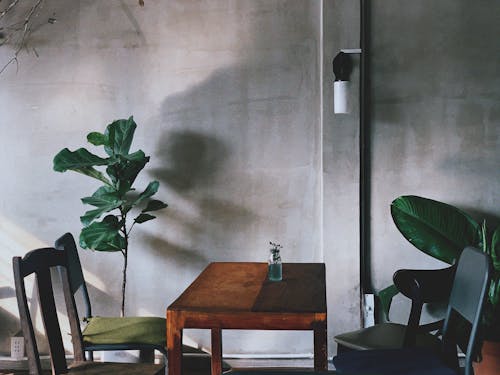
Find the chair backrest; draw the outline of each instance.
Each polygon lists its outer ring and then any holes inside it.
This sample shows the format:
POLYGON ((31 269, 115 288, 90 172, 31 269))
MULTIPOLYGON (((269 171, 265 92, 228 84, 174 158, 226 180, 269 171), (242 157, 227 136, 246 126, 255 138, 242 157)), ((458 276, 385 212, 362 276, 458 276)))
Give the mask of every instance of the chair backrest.
POLYGON ((90 300, 80 261, 76 244, 74 238, 71 233, 66 233, 55 241, 55 249, 64 251, 67 255, 69 273, 71 290, 74 296, 81 289, 82 298, 85 305, 85 314, 84 318, 88 318, 92 316, 90 300))
POLYGON ((60 266, 67 313, 70 325, 75 360, 80 361, 84 360, 83 344, 81 332, 73 296, 69 289, 69 281, 67 269, 67 255, 63 252, 57 251, 53 248, 40 248, 27 253, 23 258, 19 257, 13 257, 13 266, 16 294, 20 315, 23 333, 27 341, 26 345, 29 365, 31 374, 37 375, 42 374, 38 348, 36 341, 32 320, 26 294, 25 277, 34 274, 38 293, 39 304, 46 335, 49 345, 53 375, 63 374, 67 373, 65 354, 57 313, 51 276, 51 269, 60 266))
POLYGON ((450 366, 458 368, 457 357, 457 344, 466 355, 465 374, 473 374, 472 363, 477 337, 478 328, 481 322, 483 305, 486 299, 490 281, 491 265, 491 261, 488 255, 472 247, 467 247, 463 251, 458 262, 443 330, 443 353, 450 366), (465 343, 461 342, 459 332, 463 332, 465 328, 468 334, 468 339, 465 343))
POLYGON ((420 319, 424 303, 432 303, 447 302, 450 294, 456 269, 456 264, 450 267, 442 269, 424 270, 420 269, 416 270, 407 269, 403 269, 396 271, 393 277, 394 284, 402 294, 411 299, 411 308, 405 332, 403 344, 404 347, 412 347, 416 345, 417 339, 417 335, 421 332, 429 332, 441 329, 444 319, 431 323, 420 325, 420 319))

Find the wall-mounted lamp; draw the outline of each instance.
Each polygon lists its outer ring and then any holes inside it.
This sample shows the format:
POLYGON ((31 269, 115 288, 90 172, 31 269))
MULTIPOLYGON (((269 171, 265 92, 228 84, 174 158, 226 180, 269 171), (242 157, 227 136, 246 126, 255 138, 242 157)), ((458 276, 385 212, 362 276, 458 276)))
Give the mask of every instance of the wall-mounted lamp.
POLYGON ((334 87, 334 113, 338 114, 349 113, 350 109, 349 96, 349 79, 353 66, 350 54, 357 54, 361 53, 361 49, 346 49, 340 51, 333 60, 332 67, 333 65, 333 72, 335 76, 334 87))

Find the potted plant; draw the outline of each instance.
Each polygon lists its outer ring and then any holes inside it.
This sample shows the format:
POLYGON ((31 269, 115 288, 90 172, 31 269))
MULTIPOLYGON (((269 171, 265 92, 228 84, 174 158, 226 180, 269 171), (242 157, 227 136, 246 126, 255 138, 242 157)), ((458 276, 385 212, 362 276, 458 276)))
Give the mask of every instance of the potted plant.
POLYGON ((438 259, 451 264, 455 262, 464 248, 470 245, 480 248, 491 257, 493 267, 492 278, 487 301, 484 307, 483 320, 481 330, 483 340, 482 355, 482 360, 475 366, 477 374, 490 374, 499 372, 491 372, 493 368, 500 372, 500 226, 493 231, 489 231, 484 220, 481 225, 465 212, 445 203, 417 196, 402 196, 395 199, 391 205, 391 213, 395 224, 404 237, 418 249, 438 259))
POLYGON ((92 195, 81 199, 83 203, 94 207, 79 218, 84 226, 80 234, 79 241, 81 248, 102 251, 120 252, 124 258, 122 289, 121 316, 125 316, 125 299, 126 281, 129 245, 129 237, 135 224, 140 224, 156 218, 149 213, 168 207, 162 201, 150 198, 158 191, 159 181, 153 181, 138 195, 133 185, 139 173, 151 159, 141 150, 130 153, 130 149, 136 127, 133 117, 117 120, 108 125, 104 133, 92 132, 87 135, 88 142, 95 146, 103 146, 106 157, 100 157, 83 148, 73 151, 64 148, 55 157, 53 161, 53 169, 58 172, 63 172, 71 170, 93 178, 103 183, 92 195), (142 208, 129 224, 128 219, 133 209, 138 207, 142 208), (95 167, 103 167, 105 171, 100 171, 95 167), (98 221, 104 215, 103 219, 98 221))

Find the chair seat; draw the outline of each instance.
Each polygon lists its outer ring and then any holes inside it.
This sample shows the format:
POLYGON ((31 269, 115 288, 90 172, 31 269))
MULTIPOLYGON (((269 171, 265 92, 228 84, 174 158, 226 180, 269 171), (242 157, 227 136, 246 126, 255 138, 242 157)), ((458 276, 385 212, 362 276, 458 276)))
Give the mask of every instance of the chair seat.
POLYGON ((82 333, 85 346, 93 345, 112 344, 129 344, 133 343, 154 345, 166 347, 166 321, 164 318, 154 317, 92 317, 85 328, 82 333))
MULTIPOLYGON (((342 346, 356 350, 385 349, 395 349, 402 348, 405 334, 407 328, 405 325, 394 323, 383 323, 370 327, 350 332, 345 333, 335 336, 335 341, 342 346)), ((440 346, 440 340, 432 334, 426 333, 417 335, 416 347, 425 347, 437 352, 440 346)))
POLYGON ((86 361, 84 362, 76 362, 69 366, 69 374, 88 375, 106 375, 115 374, 138 375, 158 375, 164 373, 164 366, 151 364, 141 363, 134 364, 126 363, 107 363, 86 361))
POLYGON ((371 350, 351 351, 345 352, 333 358, 333 363, 339 374, 367 373, 367 369, 370 373, 376 374, 393 375, 456 375, 459 373, 448 367, 439 357, 429 350, 422 348, 406 348, 402 349, 371 350))

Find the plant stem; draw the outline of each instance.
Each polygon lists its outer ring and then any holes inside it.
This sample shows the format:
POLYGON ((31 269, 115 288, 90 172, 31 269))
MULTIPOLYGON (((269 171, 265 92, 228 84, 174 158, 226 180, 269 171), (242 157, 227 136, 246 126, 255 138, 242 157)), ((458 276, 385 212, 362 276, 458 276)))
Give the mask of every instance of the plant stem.
POLYGON ((128 258, 127 255, 127 249, 125 249, 125 251, 123 255, 124 257, 123 279, 122 286, 122 296, 121 313, 121 317, 123 317, 125 316, 124 312, 125 308, 125 299, 126 279, 126 274, 128 258))
POLYGON ((122 231, 124 235, 125 241, 125 248, 124 248, 122 253, 124 257, 123 279, 122 286, 122 296, 121 313, 121 317, 125 317, 125 302, 126 280, 126 276, 128 261, 128 236, 126 228, 126 215, 123 211, 121 207, 120 210, 123 224, 122 225, 122 231))

